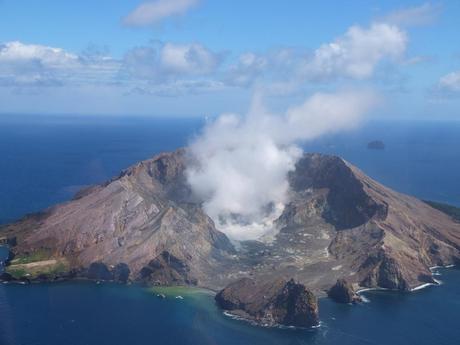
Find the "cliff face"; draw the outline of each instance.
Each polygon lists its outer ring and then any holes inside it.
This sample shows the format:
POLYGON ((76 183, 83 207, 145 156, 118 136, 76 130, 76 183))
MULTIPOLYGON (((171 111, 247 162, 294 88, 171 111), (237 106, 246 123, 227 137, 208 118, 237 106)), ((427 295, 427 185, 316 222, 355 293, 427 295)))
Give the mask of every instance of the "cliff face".
MULTIPOLYGON (((182 149, 138 163, 107 183, 81 191, 72 201, 56 206, 40 214, 27 217, 2 229, 2 236, 17 240, 13 250, 21 262, 29 261, 54 262, 87 275, 92 264, 103 265, 107 271, 103 276, 127 278, 153 284, 190 284, 219 290, 237 279, 252 276, 257 282, 292 277, 316 293, 322 293, 342 278, 358 287, 380 287, 403 290, 409 290, 421 284, 433 281, 429 266, 454 264, 460 259, 460 224, 445 214, 412 197, 395 192, 371 179, 350 164, 337 157, 306 153, 289 176, 291 189, 289 202, 276 223, 278 231, 274 238, 239 243, 237 251, 224 234, 218 231, 213 222, 203 211, 199 200, 194 199, 184 177, 187 155, 182 149)), ((100 272, 106 271, 99 266, 100 272)))
POLYGON ((353 286, 349 282, 344 279, 338 279, 335 285, 332 286, 328 291, 328 297, 339 303, 357 303, 362 301, 360 296, 354 291, 353 286))

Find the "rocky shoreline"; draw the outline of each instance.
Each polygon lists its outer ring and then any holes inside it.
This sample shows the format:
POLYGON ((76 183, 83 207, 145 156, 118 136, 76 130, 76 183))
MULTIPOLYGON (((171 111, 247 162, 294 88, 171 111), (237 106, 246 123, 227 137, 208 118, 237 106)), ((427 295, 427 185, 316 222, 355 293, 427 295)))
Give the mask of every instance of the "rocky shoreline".
MULTIPOLYGON (((297 283, 294 279, 278 279, 274 281, 255 281, 248 278, 244 278, 230 284, 220 291, 204 289, 213 295, 216 304, 226 316, 258 326, 266 327, 297 328, 316 328, 320 326, 320 313, 317 298, 326 298, 326 294, 317 297, 302 284, 297 283)), ((140 280, 130 280, 125 266, 121 265, 116 268, 110 268, 101 263, 95 263, 87 269, 75 270, 58 275, 52 276, 22 277, 16 278, 6 272, 0 273, 0 282, 7 284, 29 284, 54 283, 68 281, 82 281, 98 283, 137 284, 149 286, 140 280)), ((361 288, 355 289, 346 279, 339 279, 327 292, 327 297, 338 303, 347 304, 354 304, 366 301, 361 295, 363 292, 375 290, 388 291, 401 291, 382 288, 361 288)), ((412 289, 408 292, 414 292, 429 286, 437 285, 428 283, 412 289)), ((454 268, 454 265, 430 267, 431 269, 442 268, 454 268)), ((195 288, 195 286, 183 286, 183 288, 195 288)), ((163 288, 168 288, 168 286, 156 286, 163 288)))

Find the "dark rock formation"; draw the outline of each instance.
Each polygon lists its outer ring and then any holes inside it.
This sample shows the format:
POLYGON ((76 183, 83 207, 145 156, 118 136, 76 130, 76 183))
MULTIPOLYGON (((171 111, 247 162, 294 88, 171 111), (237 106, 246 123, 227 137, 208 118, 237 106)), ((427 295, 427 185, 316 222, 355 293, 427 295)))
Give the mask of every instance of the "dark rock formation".
POLYGON ((361 302, 361 298, 354 290, 352 286, 349 282, 344 279, 338 279, 335 285, 331 287, 328 291, 328 296, 335 301, 339 303, 354 303, 361 302))
POLYGON ((119 263, 112 269, 113 277, 114 281, 122 283, 127 283, 129 279, 130 274, 130 270, 128 265, 124 263, 119 263))
POLYGON ((334 225, 338 230, 352 228, 364 224, 374 217, 386 217, 387 205, 383 203, 381 204, 376 203, 365 191, 362 183, 354 174, 343 160, 338 157, 333 156, 311 155, 306 155, 296 164, 296 170, 289 175, 291 187, 296 191, 304 191, 310 189, 327 189, 327 202, 323 210, 323 218, 334 225))
POLYGON ((97 280, 110 281, 114 278, 113 274, 105 264, 101 262, 95 262, 90 265, 86 274, 86 277, 93 280, 97 280))
POLYGON ((13 237, 6 237, 0 236, 0 245, 4 245, 15 246, 17 243, 16 237, 12 236, 13 237))
POLYGON ((376 150, 381 150, 385 149, 385 145, 383 141, 379 140, 375 140, 373 141, 372 141, 367 144, 367 148, 369 149, 376 150))
POLYGON ((220 308, 230 311, 235 314, 253 321, 265 326, 271 326, 280 325, 302 327, 310 327, 318 325, 319 321, 317 300, 314 295, 301 284, 297 283, 292 279, 288 281, 281 279, 263 282, 257 281, 247 278, 243 278, 231 284, 217 294, 215 298, 216 302, 220 308))
MULTIPOLYGON (((99 281, 113 281, 123 283, 127 283, 129 279, 130 275, 130 270, 128 265, 124 263, 120 263, 114 266, 113 265, 109 266, 101 262, 93 262, 86 271, 82 272, 74 272, 74 274, 81 276, 88 279, 99 281)), ((73 272, 71 272, 65 276, 67 276, 73 272)))
POLYGON ((167 251, 164 251, 155 259, 149 262, 149 264, 141 269, 140 274, 140 279, 144 282, 148 282, 157 285, 197 285, 197 280, 190 276, 190 269, 186 263, 186 262, 176 257, 167 251))
POLYGON ((15 280, 15 278, 10 274, 6 272, 2 272, 0 275, 0 281, 4 281, 7 282, 15 280))

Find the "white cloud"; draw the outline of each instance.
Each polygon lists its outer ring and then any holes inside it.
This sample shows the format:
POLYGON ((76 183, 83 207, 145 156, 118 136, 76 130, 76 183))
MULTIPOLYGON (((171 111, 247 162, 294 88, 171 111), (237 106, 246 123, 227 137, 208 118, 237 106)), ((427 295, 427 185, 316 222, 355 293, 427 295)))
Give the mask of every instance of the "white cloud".
POLYGON ((175 74, 204 75, 214 72, 220 61, 219 55, 212 52, 200 44, 177 44, 167 43, 162 48, 160 52, 160 63, 165 71, 175 74))
POLYGON ((435 5, 429 3, 425 3, 419 6, 404 8, 394 11, 380 19, 382 22, 394 24, 400 26, 419 26, 428 25, 434 23, 438 17, 441 11, 441 7, 439 4, 435 5))
POLYGON ((58 67, 73 65, 79 58, 75 55, 67 52, 60 48, 55 48, 46 46, 30 44, 29 45, 16 41, 6 43, 0 46, 0 62, 24 61, 37 60, 49 67, 58 67))
POLYGON ((191 144, 190 151, 197 163, 188 168, 187 176, 192 189, 204 202, 205 211, 214 219, 218 228, 234 239, 242 240, 259 238, 273 231, 273 220, 279 216, 288 197, 288 188, 287 173, 293 169, 302 151, 295 145, 299 141, 310 140, 322 135, 355 126, 376 103, 376 96, 371 92, 346 91, 333 94, 317 93, 310 97, 302 105, 292 107, 282 114, 271 114, 257 97, 246 117, 235 114, 225 114, 208 124, 201 136, 191 144))
POLYGON ((220 55, 211 51, 202 45, 197 43, 187 44, 181 44, 165 43, 161 44, 135 48, 128 52, 124 59, 122 70, 125 74, 132 78, 143 80, 149 80, 156 83, 193 76, 206 76, 211 74, 216 71, 222 60, 220 55))
POLYGON ((17 41, 10 42, 0 45, 0 84, 5 85, 56 85, 60 83, 59 72, 70 68, 74 68, 78 63, 78 57, 61 49, 38 45, 28 45, 17 41))
POLYGON ((157 23, 166 18, 171 16, 184 14, 191 8, 199 2, 198 0, 158 0, 156 1, 148 1, 141 4, 125 17, 123 21, 125 25, 132 26, 148 26, 157 23))
POLYGON ((330 43, 326 43, 308 54, 304 49, 284 48, 269 52, 265 54, 245 53, 240 56, 238 62, 227 68, 225 81, 230 85, 246 87, 263 80, 263 89, 268 90, 277 90, 276 93, 282 93, 286 90, 297 89, 306 82, 330 82, 338 79, 361 80, 372 78, 380 65, 386 62, 398 63, 402 65, 406 63, 404 56, 408 42, 407 34, 397 26, 383 23, 373 23, 368 27, 352 26, 341 36, 330 43))
POLYGON ((455 71, 447 74, 440 78, 439 82, 435 89, 436 93, 440 95, 451 96, 455 96, 460 95, 460 71, 455 71))
MULTIPOLYGON (((366 27, 352 26, 342 36, 310 52, 303 48, 284 48, 270 51, 264 55, 248 52, 240 55, 235 63, 223 67, 224 54, 215 52, 199 43, 155 43, 130 49, 120 61, 108 55, 108 49, 93 47, 79 54, 69 52, 61 48, 17 42, 10 42, 0 46, 0 84, 4 86, 52 86, 70 84, 110 84, 138 93, 164 95, 181 95, 185 93, 199 93, 221 90, 226 87, 255 87, 271 94, 290 94, 316 82, 332 82, 338 80, 360 80, 372 78, 381 64, 395 62, 402 66, 419 60, 406 60, 404 56, 408 40, 407 34, 395 25, 379 22, 366 27)), ((164 3, 160 1, 155 6, 164 3)))
POLYGON ((212 75, 218 68, 222 60, 222 56, 211 51, 199 43, 183 44, 166 43, 135 48, 128 52, 122 62, 109 56, 107 48, 90 47, 80 54, 71 53, 63 49, 41 45, 16 42, 8 42, 0 46, 0 86, 16 88, 35 88, 36 93, 40 87, 70 85, 88 87, 92 85, 110 85, 124 88, 131 93, 152 94, 166 96, 211 92, 223 88, 223 83, 213 79, 212 75))
POLYGON ((119 66, 117 62, 110 58, 101 56, 90 60, 88 56, 84 57, 65 51, 64 49, 34 44, 27 44, 17 41, 0 44, 0 84, 4 86, 54 86, 61 85, 65 83, 73 83, 104 82, 107 78, 111 78, 119 66))
POLYGON ((227 75, 225 79, 228 84, 234 86, 240 86, 244 87, 249 86, 265 71, 268 65, 268 58, 264 56, 261 56, 251 52, 247 52, 239 56, 237 63, 232 65, 228 68, 227 75))
POLYGON ((355 79, 364 79, 372 76, 378 64, 385 59, 396 60, 402 56, 406 49, 408 39, 406 33, 401 30, 396 26, 383 23, 374 23, 368 28, 363 28, 359 26, 351 26, 346 33, 331 43, 325 44, 315 50, 313 60, 305 63, 304 72, 307 78, 320 79, 328 79, 340 77, 347 77, 355 79))

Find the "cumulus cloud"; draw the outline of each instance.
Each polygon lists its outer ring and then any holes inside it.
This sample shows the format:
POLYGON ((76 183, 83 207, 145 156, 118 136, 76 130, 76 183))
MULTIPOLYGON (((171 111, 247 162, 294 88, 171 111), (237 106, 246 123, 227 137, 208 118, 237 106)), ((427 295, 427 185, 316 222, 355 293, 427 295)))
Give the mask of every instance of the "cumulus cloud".
POLYGON ((213 52, 202 45, 197 43, 185 44, 162 43, 160 44, 141 47, 133 49, 126 54, 123 64, 122 71, 126 73, 131 77, 159 82, 173 78, 188 76, 206 76, 216 71, 221 61, 221 56, 213 52))
POLYGON ((27 44, 20 42, 8 42, 0 45, 0 86, 12 88, 37 92, 41 87, 76 86, 88 87, 98 85, 114 86, 129 89, 127 93, 150 94, 161 96, 174 96, 215 91, 224 88, 223 82, 214 79, 212 74, 216 72, 222 60, 222 54, 215 53, 198 43, 183 44, 167 43, 154 44, 135 48, 129 51, 122 60, 115 59, 110 56, 107 47, 90 46, 79 54, 69 52, 64 49, 35 44, 27 44))
POLYGON ((65 51, 64 49, 34 44, 26 44, 21 42, 15 41, 5 43, 0 45, 0 84, 4 86, 20 86, 24 87, 29 86, 56 86, 71 83, 103 82, 106 78, 110 78, 118 67, 118 63, 109 57, 101 56, 97 57, 81 56, 65 51))
POLYGON ((231 65, 228 69, 226 76, 226 81, 229 85, 236 86, 240 86, 244 87, 249 86, 265 71, 268 65, 268 57, 258 55, 252 52, 247 52, 239 56, 237 63, 231 65))
POLYGON ((395 60, 401 57, 404 53, 406 49, 408 39, 406 33, 401 30, 396 26, 383 23, 374 23, 368 28, 363 28, 359 26, 352 26, 343 36, 338 38, 334 42, 323 45, 315 51, 313 59, 305 64, 304 73, 308 78, 323 79, 342 77, 347 77, 355 79, 363 79, 371 77, 374 73, 376 66, 385 59, 395 60))
POLYGON ((441 77, 437 84, 434 88, 434 93, 438 96, 445 96, 449 97, 456 96, 460 96, 460 71, 453 71, 441 77))
POLYGON ((125 17, 123 21, 125 25, 132 26, 148 26, 157 23, 166 18, 176 15, 180 15, 185 13, 199 2, 198 0, 158 0, 156 1, 148 1, 141 4, 125 17))
POLYGON ((61 71, 75 67, 78 63, 78 57, 61 49, 38 45, 28 45, 17 41, 10 42, 0 45, 0 82, 4 85, 55 85, 60 83, 59 75, 61 71))
POLYGON ((288 198, 289 187, 287 179, 287 175, 294 167, 301 154, 301 149, 297 146, 299 142, 316 138, 321 135, 353 127, 362 119, 363 115, 376 104, 377 98, 373 92, 362 91, 346 91, 333 94, 317 93, 305 100, 302 104, 288 108, 283 114, 274 114, 266 109, 260 99, 256 97, 250 110, 245 116, 234 114, 223 114, 214 121, 208 124, 201 135, 189 146, 194 163, 187 169, 187 178, 195 194, 204 201, 204 209, 214 220, 218 228, 235 240, 257 239, 274 232, 273 222, 281 213, 288 198))
POLYGON ((284 48, 264 54, 257 54, 250 52, 242 54, 236 63, 232 64, 227 70, 225 79, 228 85, 245 87, 253 85, 256 81, 265 80, 265 89, 276 89, 281 91, 286 88, 291 89, 305 82, 328 82, 340 79, 361 80, 372 78, 380 64, 387 62, 399 62, 402 66, 405 62, 404 57, 407 46, 408 38, 406 33, 395 25, 384 23, 373 23, 368 27, 352 26, 342 35, 330 43, 326 43, 309 53, 304 49, 284 48))
POLYGON ((400 26, 419 26, 428 25, 434 23, 438 17, 441 11, 441 6, 438 4, 434 5, 430 3, 425 3, 418 6, 403 8, 392 12, 380 19, 381 22, 389 23, 400 26))

